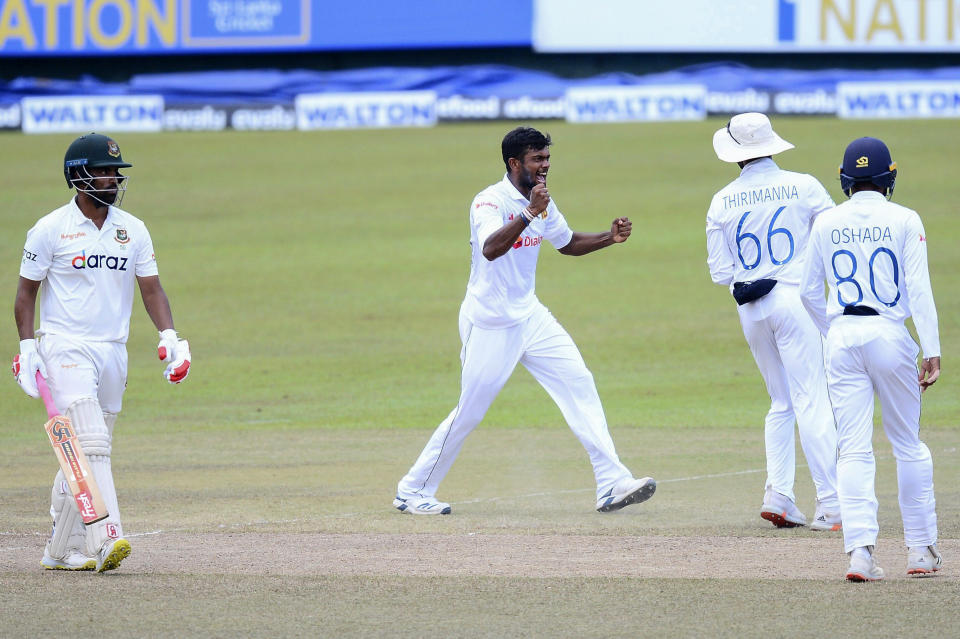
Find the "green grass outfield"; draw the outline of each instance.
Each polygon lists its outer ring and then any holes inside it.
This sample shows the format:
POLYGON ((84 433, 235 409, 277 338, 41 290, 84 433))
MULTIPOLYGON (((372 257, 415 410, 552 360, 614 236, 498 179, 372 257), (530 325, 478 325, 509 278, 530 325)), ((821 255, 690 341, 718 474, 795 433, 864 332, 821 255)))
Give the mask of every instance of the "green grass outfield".
MULTIPOLYGON (((44 573, 37 567, 50 518, 45 514, 55 463, 42 431, 45 412, 10 380, 0 386, 0 636, 55 635, 65 602, 81 613, 80 630, 118 636, 613 636, 844 634, 868 628, 873 636, 954 635, 960 552, 947 555, 940 577, 857 587, 843 581, 840 537, 803 577, 771 576, 756 570, 728 576, 624 576, 622 568, 651 557, 624 554, 608 573, 412 575, 406 566, 385 566, 382 574, 343 575, 319 565, 302 573, 245 572, 239 564, 209 563, 221 554, 213 539, 275 534, 322 541, 325 535, 501 535, 680 540, 659 563, 683 562, 697 539, 823 541, 808 531, 777 531, 757 517, 764 484, 762 424, 768 401, 726 290, 711 283, 705 262, 704 217, 711 195, 738 174, 712 152, 711 136, 723 122, 611 125, 541 124, 553 137, 550 192, 575 230, 601 231, 617 216, 629 215, 635 228, 628 243, 577 259, 543 247, 537 294, 572 335, 594 374, 619 453, 630 469, 662 481, 654 500, 607 517, 593 512, 593 479, 586 456, 552 402, 526 371, 519 369, 468 442, 438 496, 455 504, 453 517, 403 518, 389 507, 395 486, 437 424, 456 403, 459 385, 457 314, 469 270, 468 206, 474 194, 503 175, 499 142, 512 123, 447 125, 427 130, 117 134, 131 177, 124 207, 149 225, 179 331, 190 340, 195 362, 189 380, 174 388, 162 380, 154 330, 137 299, 131 328, 129 385, 114 444, 114 472, 134 553, 118 571, 100 576, 44 573), (183 563, 158 572, 137 549, 168 539, 183 543, 183 563)), ((933 450, 941 537, 947 549, 960 551, 960 404, 954 355, 960 345, 960 269, 956 121, 850 121, 782 118, 773 125, 798 148, 777 157, 780 167, 814 174, 842 202, 836 170, 847 142, 865 134, 885 139, 900 167, 895 200, 918 211, 926 224, 943 353, 943 377, 924 397, 923 436, 933 450)), ((24 234, 35 221, 70 197, 61 173, 63 152, 74 136, 0 135, 0 263, 7 266, 0 284, 8 299, 5 357, 18 348, 12 307, 24 234)), ((903 573, 894 463, 882 435, 877 441, 882 557, 889 574, 903 573)), ((799 506, 812 517, 814 492, 805 466, 797 469, 799 506)), ((269 567, 271 548, 248 559, 269 567)), ((771 566, 788 556, 766 550, 771 566)))

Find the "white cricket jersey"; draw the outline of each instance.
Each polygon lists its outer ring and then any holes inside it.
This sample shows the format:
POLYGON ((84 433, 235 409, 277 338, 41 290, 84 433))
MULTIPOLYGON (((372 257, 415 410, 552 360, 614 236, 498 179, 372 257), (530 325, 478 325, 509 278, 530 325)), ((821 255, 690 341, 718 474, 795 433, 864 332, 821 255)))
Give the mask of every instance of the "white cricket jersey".
POLYGON ((719 285, 770 278, 784 283, 797 285, 800 279, 805 252, 813 219, 824 211, 834 207, 834 203, 822 185, 813 176, 781 170, 772 159, 766 158, 747 163, 738 178, 715 194, 707 214, 706 225, 708 264, 713 281, 719 285))
POLYGON ((547 208, 545 217, 537 217, 526 228, 512 248, 504 255, 490 262, 483 255, 482 250, 486 239, 520 214, 530 202, 513 185, 506 175, 501 181, 486 188, 475 197, 470 208, 470 218, 472 259, 470 276, 462 311, 470 321, 483 328, 494 329, 512 326, 529 317, 539 303, 535 295, 535 274, 541 241, 546 238, 556 249, 564 248, 572 239, 572 231, 552 199, 547 208))
POLYGON ((811 258, 804 271, 800 294, 803 302, 824 335, 833 320, 842 315, 845 306, 867 306, 878 312, 879 316, 901 323, 912 314, 925 358, 939 356, 938 319, 929 278, 925 230, 919 216, 915 211, 887 201, 880 192, 860 191, 833 210, 819 217, 813 227, 811 238, 811 258), (829 283, 829 297, 824 300, 823 289, 824 278, 829 283))
POLYGON ((158 274, 152 241, 146 227, 139 219, 111 205, 101 229, 83 215, 73 199, 69 203, 43 217, 28 231, 20 271, 21 277, 42 282, 40 290, 40 325, 38 335, 55 334, 72 336, 95 341, 127 342, 134 293, 134 283, 137 276, 152 276, 158 274))

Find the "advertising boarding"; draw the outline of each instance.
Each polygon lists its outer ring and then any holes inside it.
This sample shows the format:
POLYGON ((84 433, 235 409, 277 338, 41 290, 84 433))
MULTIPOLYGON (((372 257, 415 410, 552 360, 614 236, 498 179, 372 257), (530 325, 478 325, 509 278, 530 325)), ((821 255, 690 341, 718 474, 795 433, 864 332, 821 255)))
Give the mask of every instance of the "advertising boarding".
POLYGON ((120 96, 78 96, 34 97, 24 98, 21 102, 22 130, 27 133, 63 133, 68 132, 85 133, 95 130, 108 130, 114 132, 155 132, 163 129, 164 111, 164 98, 158 95, 120 96))
POLYGON ((675 0, 671 2, 640 2, 633 0, 606 0, 602 2, 583 2, 579 0, 534 0, 533 41, 535 50, 542 52, 642 52, 646 51, 813 52, 845 51, 856 52, 960 52, 960 0, 740 0, 736 1, 698 0, 675 0))
POLYGON ((566 95, 566 121, 578 123, 679 120, 701 120, 706 118, 706 88, 701 85, 673 85, 669 86, 643 86, 581 87, 568 89, 566 95))
POLYGON ((531 42, 532 0, 485 0, 481 2, 363 0, 359 3, 329 0, 0 0, 0 56, 53 56, 123 54, 225 53, 255 51, 325 51, 329 50, 528 46, 531 42))
POLYGON ((842 118, 863 119, 942 118, 960 118, 960 81, 925 82, 842 82, 837 85, 838 116, 842 118))
POLYGON ((408 127, 430 127, 437 123, 436 93, 429 91, 406 91, 402 92, 335 93, 301 94, 295 100, 297 128, 301 130, 408 127))

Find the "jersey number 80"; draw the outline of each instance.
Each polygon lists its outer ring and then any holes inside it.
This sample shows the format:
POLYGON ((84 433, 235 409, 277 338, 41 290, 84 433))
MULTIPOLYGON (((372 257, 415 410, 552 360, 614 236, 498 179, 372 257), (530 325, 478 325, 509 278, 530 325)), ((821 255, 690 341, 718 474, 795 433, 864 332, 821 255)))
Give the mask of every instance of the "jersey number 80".
MULTIPOLYGON (((871 255, 869 261, 869 278, 871 291, 876 300, 888 307, 893 307, 899 302, 901 295, 899 289, 899 276, 898 261, 895 255, 888 247, 878 247, 871 255), (885 255, 889 257, 891 267, 893 286, 897 291, 896 295, 891 302, 881 298, 876 288, 875 263, 879 255, 885 255)), ((836 281, 838 303, 843 307, 861 304, 863 300, 863 290, 859 283, 854 279, 858 266, 856 256, 850 251, 843 248, 834 252, 831 258, 831 264, 836 281), (841 285, 846 283, 853 285, 856 289, 857 299, 850 301, 845 300, 841 290, 841 285), (849 260, 849 273, 842 276, 838 270, 837 258, 842 255, 847 256, 849 260)))
MULTIPOLYGON (((795 244, 793 236, 787 228, 774 226, 781 213, 785 210, 786 206, 781 206, 776 211, 771 219, 768 229, 766 241, 768 253, 773 264, 778 265, 786 264, 794 257, 795 249, 795 244), (789 242, 789 252, 783 259, 779 260, 774 256, 773 245, 773 237, 779 234, 785 235, 789 242)), ((760 264, 762 251, 760 239, 754 234, 747 232, 741 233, 745 220, 752 211, 748 211, 743 214, 738 223, 736 238, 739 259, 745 270, 752 270, 760 264), (756 260, 748 265, 744 258, 742 247, 745 240, 752 241, 756 246, 756 260)))

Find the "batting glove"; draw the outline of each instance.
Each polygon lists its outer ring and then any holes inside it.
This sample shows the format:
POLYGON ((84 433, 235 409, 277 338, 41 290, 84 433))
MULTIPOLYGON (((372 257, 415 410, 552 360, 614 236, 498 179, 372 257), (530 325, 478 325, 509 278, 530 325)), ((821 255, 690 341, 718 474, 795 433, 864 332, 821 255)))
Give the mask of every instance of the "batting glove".
POLYGON ((158 357, 161 361, 169 362, 173 360, 178 340, 177 332, 173 329, 166 329, 159 332, 158 357))
POLYGON ((47 378, 47 371, 44 363, 37 351, 35 339, 20 340, 20 353, 14 357, 12 365, 12 372, 21 388, 32 398, 40 398, 36 380, 36 372, 39 371, 43 377, 47 378))
POLYGON ((178 384, 184 380, 189 373, 192 358, 189 347, 188 341, 180 339, 176 342, 171 351, 168 351, 170 362, 164 371, 164 376, 166 380, 172 384, 178 384))

